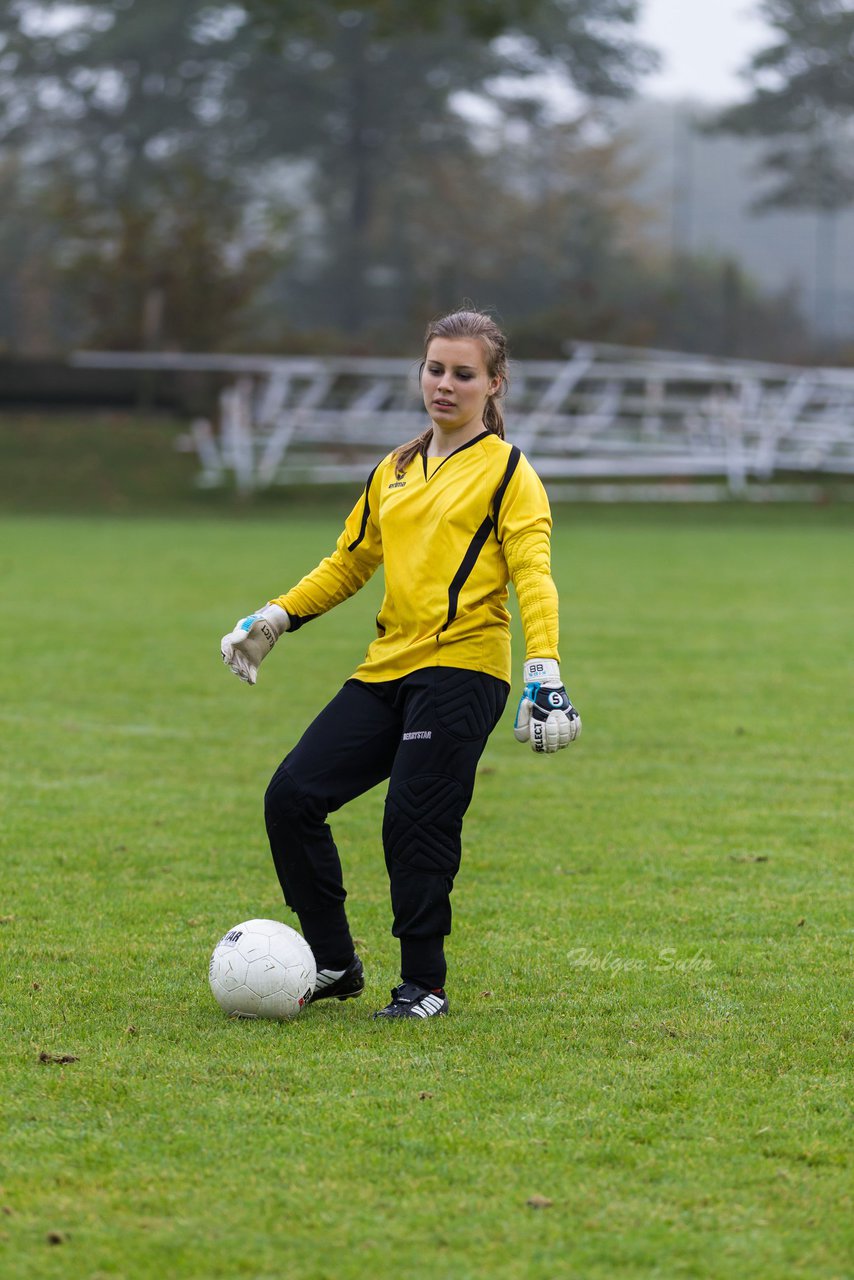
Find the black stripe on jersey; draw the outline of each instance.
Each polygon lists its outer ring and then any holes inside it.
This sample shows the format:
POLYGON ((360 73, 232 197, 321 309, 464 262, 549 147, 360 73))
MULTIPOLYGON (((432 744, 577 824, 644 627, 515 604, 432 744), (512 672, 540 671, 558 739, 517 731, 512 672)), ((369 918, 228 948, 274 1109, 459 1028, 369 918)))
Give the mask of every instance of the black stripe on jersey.
MULTIPOLYGON (((493 499, 493 517, 487 516, 473 537, 449 588, 448 594, 449 602, 447 619, 441 630, 445 630, 455 618, 457 610, 460 591, 473 570, 479 555, 493 529, 498 537, 498 521, 502 499, 519 462, 521 455, 520 449, 514 445, 511 449, 504 475, 493 499)), ((474 440, 467 443, 473 444, 474 440)))
POLYGON ((376 465, 369 475, 365 488, 364 495, 364 506, 363 510, 360 530, 356 539, 348 546, 347 551, 352 552, 364 538, 370 512, 369 489, 375 473, 377 469, 376 465))
POLYGON ((497 539, 501 541, 498 533, 500 508, 505 493, 518 465, 521 455, 520 449, 514 445, 511 450, 504 476, 496 492, 493 504, 493 519, 497 539))
POLYGON ((488 515, 473 537, 455 574, 448 591, 448 617, 441 629, 443 631, 450 625, 456 615, 460 591, 473 570, 479 555, 493 528, 493 521, 488 515))

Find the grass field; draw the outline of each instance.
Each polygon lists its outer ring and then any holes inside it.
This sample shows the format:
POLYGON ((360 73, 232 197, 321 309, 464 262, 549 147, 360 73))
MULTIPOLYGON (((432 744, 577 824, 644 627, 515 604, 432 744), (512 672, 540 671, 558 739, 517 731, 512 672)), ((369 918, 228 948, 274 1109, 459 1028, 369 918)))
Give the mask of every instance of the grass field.
POLYGON ((0 932, 3 1045, 7 1057, 0 1181, 0 1272, 4 1277, 359 1280, 363 1277, 529 1280, 626 1277, 838 1278, 851 1275, 850 1115, 844 1095, 854 1029, 850 1000, 850 829, 845 792, 851 756, 851 518, 845 509, 559 511, 554 561, 562 602, 563 670, 586 727, 581 742, 555 758, 537 758, 513 741, 509 713, 488 746, 467 827, 449 951, 452 1016, 423 1025, 372 1022, 397 974, 379 835, 382 791, 354 803, 335 822, 369 986, 361 1000, 309 1009, 290 1025, 226 1021, 207 991, 208 954, 225 928, 252 915, 286 918, 263 839, 261 800, 269 773, 311 717, 357 663, 371 633, 379 583, 279 646, 250 690, 218 662, 218 639, 236 617, 291 581, 330 548, 343 507, 313 511, 141 519, 9 514, 0 519, 0 553, 6 621, 0 644, 3 803, 0 932))

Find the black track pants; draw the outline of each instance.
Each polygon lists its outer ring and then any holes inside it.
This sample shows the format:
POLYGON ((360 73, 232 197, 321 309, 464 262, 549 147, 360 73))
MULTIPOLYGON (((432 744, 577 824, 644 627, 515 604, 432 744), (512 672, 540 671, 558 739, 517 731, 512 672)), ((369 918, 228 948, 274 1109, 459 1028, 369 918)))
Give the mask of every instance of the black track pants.
POLYGON ((287 904, 295 910, 320 967, 343 968, 352 960, 353 946, 344 908, 345 893, 339 857, 326 816, 388 777, 389 781, 383 826, 383 844, 390 883, 394 935, 401 940, 401 977, 431 987, 443 986, 445 974, 443 939, 451 930, 450 892, 460 863, 462 819, 471 799, 477 765, 489 735, 503 712, 509 689, 505 683, 482 673, 454 668, 425 668, 394 681, 372 684, 349 680, 311 725, 277 770, 265 795, 265 817, 274 862, 287 904))

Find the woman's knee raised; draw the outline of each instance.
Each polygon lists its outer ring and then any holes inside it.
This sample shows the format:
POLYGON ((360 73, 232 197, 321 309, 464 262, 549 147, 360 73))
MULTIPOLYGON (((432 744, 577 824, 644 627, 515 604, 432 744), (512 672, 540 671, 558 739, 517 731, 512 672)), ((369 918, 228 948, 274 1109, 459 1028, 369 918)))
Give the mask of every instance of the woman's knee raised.
POLYGON ((316 804, 310 801, 300 788, 286 767, 280 766, 271 780, 265 794, 265 818, 268 831, 283 822, 292 827, 299 826, 306 819, 317 821, 316 804))

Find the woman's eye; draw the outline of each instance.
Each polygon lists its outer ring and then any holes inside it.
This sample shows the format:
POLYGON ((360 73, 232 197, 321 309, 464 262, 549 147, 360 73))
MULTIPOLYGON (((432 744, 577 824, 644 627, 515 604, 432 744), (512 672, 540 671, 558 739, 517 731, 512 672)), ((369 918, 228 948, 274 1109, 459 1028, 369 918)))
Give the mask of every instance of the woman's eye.
MULTIPOLYGON (((444 368, 440 366, 431 366, 427 365, 427 371, 432 376, 442 376, 445 372, 444 368)), ((466 371, 461 371, 455 374, 452 371, 451 375, 456 377, 460 380, 470 381, 475 375, 466 371)))

